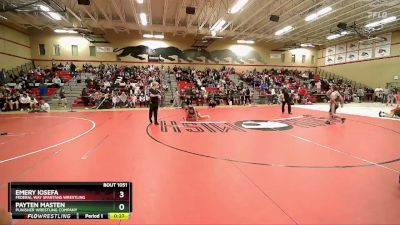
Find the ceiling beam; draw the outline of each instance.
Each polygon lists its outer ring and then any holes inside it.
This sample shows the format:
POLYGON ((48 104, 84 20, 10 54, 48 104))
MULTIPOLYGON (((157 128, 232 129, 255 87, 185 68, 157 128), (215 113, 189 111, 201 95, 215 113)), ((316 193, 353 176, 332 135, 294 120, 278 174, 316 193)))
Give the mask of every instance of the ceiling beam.
POLYGON ((151 4, 151 0, 146 0, 147 4, 148 15, 149 19, 149 24, 151 27, 152 23, 152 17, 151 4))
MULTIPOLYGON (((356 24, 363 24, 371 22, 377 20, 373 18, 369 18, 369 17, 367 14, 366 16, 360 17, 355 20, 356 24)), ((309 38, 319 38, 321 43, 325 43, 332 42, 331 40, 327 40, 326 38, 329 33, 324 34, 326 35, 320 35, 318 36, 314 35, 309 38)), ((384 28, 383 30, 385 30, 389 27, 394 26, 399 26, 399 22, 392 22, 394 23, 387 24, 384 28)), ((343 38, 339 38, 338 41, 347 40, 345 39, 350 39, 354 38, 354 35, 348 35, 350 36, 346 36, 343 38)), ((396 11, 389 13, 392 15, 397 15, 399 18, 400 10, 394 10, 396 11)), ((387 10, 396 9, 396 7, 390 7, 389 9, 385 9, 387 10)), ((379 31, 375 33, 379 33, 382 31, 379 31)))
POLYGON ((109 2, 113 3, 112 4, 112 5, 120 19, 125 25, 126 23, 126 18, 122 11, 122 4, 121 0, 113 0, 109 2))
POLYGON ((142 30, 141 27, 142 27, 140 23, 139 17, 137 13, 135 4, 135 0, 128 0, 129 6, 132 12, 133 12, 134 18, 138 27, 139 34, 143 35, 142 34, 142 30))
POLYGON ((206 17, 205 19, 200 26, 199 29, 200 31, 208 22, 209 26, 215 14, 219 14, 219 10, 223 3, 224 2, 219 0, 216 2, 219 2, 218 7, 217 4, 216 5, 215 1, 213 1, 213 5, 212 9, 213 8, 211 13, 207 15, 206 13, 206 17))
POLYGON ((168 0, 164 0, 163 15, 163 24, 165 27, 166 23, 167 16, 168 6, 168 0))
MULTIPOLYGON (((291 25, 296 29, 290 33, 292 34, 296 34, 296 32, 305 30, 301 28, 307 26, 314 22, 308 22, 303 19, 305 18, 301 18, 301 19, 294 20, 296 21, 291 25)), ((348 6, 349 5, 345 5, 345 7, 341 7, 335 8, 335 6, 338 6, 347 0, 341 0, 339 1, 335 1, 335 3, 331 5, 330 6, 335 9, 334 10, 324 17, 322 17, 320 22, 324 20, 321 20, 325 18, 325 19, 329 18, 329 14, 330 15, 332 16, 335 13, 348 6)), ((259 40, 266 40, 271 38, 267 36, 263 36, 267 33, 264 32, 259 35, 260 36, 259 40)), ((285 36, 281 36, 280 39, 285 38, 285 36)), ((278 27, 276 26, 272 28, 275 29, 278 27)), ((359 0, 355 2, 362 1, 363 0, 359 0)), ((305 28, 308 29, 307 27, 305 28)))
POLYGON ((111 22, 111 19, 110 18, 105 11, 104 8, 99 6, 97 2, 98 1, 92 1, 95 7, 101 12, 103 16, 107 21, 111 22))
POLYGON ((277 0, 272 0, 268 1, 265 5, 261 7, 245 19, 238 25, 237 26, 232 28, 232 31, 236 31, 236 30, 244 25, 248 22, 253 18, 257 16, 258 16, 258 14, 264 11, 266 11, 264 10, 276 1, 277 0))
POLYGON ((81 7, 80 5, 80 9, 88 15, 98 28, 102 30, 104 33, 105 31, 105 30, 98 22, 98 15, 96 15, 98 14, 94 15, 88 10, 88 8, 91 9, 91 8, 82 5, 81 7))
POLYGON ((184 7, 185 1, 186 0, 181 0, 181 2, 178 7, 177 12, 177 14, 175 16, 175 28, 173 34, 174 37, 176 34, 177 29, 180 21, 182 9, 184 7))
MULTIPOLYGON (((275 13, 283 8, 288 5, 288 4, 294 2, 287 1, 283 4, 279 4, 276 9, 275 4, 271 6, 272 11, 269 10, 269 14, 271 14, 271 15, 275 13)), ((260 26, 255 30, 251 32, 250 36, 252 36, 260 30, 263 29, 269 25, 270 25, 271 22, 269 21, 265 23, 263 24, 265 25, 260 26)), ((300 0, 300 2, 298 2, 297 6, 306 3, 307 1, 300 0)), ((252 26, 250 26, 244 30, 246 31, 250 28, 252 28, 252 26)), ((237 35, 233 38, 235 38, 239 37, 239 35, 237 35)), ((283 15, 287 12, 285 12, 281 14, 283 14, 283 15)), ((281 3, 279 2, 278 2, 276 3, 281 3)), ((292 11, 290 10, 289 10, 287 11, 292 11)), ((264 19, 266 19, 265 16, 264 19)), ((280 24, 282 24, 281 22, 280 24)), ((241 34, 240 32, 239 34, 241 34)))
MULTIPOLYGON (((109 17, 105 11, 104 7, 100 7, 97 2, 98 1, 91 1, 93 2, 95 7, 100 11, 105 19, 111 24, 112 24, 112 18, 109 17)), ((112 27, 112 29, 113 29, 115 33, 119 33, 118 32, 115 27, 112 27)))
MULTIPOLYGON (((373 2, 366 4, 356 5, 358 2, 363 3, 363 0, 358 0, 349 4, 353 6, 351 10, 346 11, 349 7, 349 5, 342 5, 344 6, 333 11, 330 16, 324 17, 312 26, 306 26, 310 23, 305 23, 301 26, 296 28, 296 32, 290 34, 297 39, 307 37, 311 37, 310 32, 317 35, 330 30, 326 28, 330 28, 334 22, 340 18, 341 21, 347 20, 361 14, 366 13, 366 11, 370 6, 373 2), (360 11, 357 13, 351 13, 358 10, 360 11), (348 14, 351 17, 347 17, 348 14), (304 27, 306 29, 300 29, 304 27), (335 15, 337 16, 332 16, 335 15)), ((283 37, 280 38, 286 39, 289 37, 283 37)))

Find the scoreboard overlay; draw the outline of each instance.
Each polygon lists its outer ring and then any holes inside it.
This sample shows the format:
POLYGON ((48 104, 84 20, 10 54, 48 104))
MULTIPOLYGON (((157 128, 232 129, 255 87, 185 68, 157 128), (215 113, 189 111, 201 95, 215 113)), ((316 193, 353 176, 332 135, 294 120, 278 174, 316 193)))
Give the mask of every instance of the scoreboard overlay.
POLYGON ((132 211, 132 182, 10 182, 8 185, 8 198, 9 200, 8 209, 13 219, 128 219, 132 211))

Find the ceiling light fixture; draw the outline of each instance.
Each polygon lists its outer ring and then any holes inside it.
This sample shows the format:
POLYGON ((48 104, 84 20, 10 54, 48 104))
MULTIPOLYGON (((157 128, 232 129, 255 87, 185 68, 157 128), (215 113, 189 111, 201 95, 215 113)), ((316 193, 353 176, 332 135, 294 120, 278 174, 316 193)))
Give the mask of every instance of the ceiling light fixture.
POLYGON ((137 0, 135 1, 139 4, 143 4, 144 0, 137 0))
POLYGON ((58 20, 58 21, 62 19, 61 15, 59 13, 53 12, 48 12, 49 15, 52 19, 57 20, 58 20))
POLYGON ((292 29, 293 31, 293 27, 291 26, 287 26, 283 28, 282 29, 275 32, 275 35, 282 35, 287 33, 291 31, 292 29))
POLYGON ((232 7, 229 11, 230 14, 234 14, 240 11, 243 7, 248 1, 249 0, 237 0, 237 1, 232 7))
POLYGON ((341 37, 341 35, 339 34, 332 34, 328 36, 327 39, 330 40, 331 40, 341 37))
POLYGON ((328 7, 323 8, 317 12, 309 15, 305 18, 305 21, 312 21, 317 19, 323 16, 329 12, 332 11, 332 7, 328 6, 328 7))
POLYGON ((59 33, 70 33, 71 34, 78 33, 78 32, 73 30, 59 29, 55 29, 54 32, 59 33))
POLYGON ((386 24, 394 21, 397 19, 395 16, 390 16, 392 17, 388 17, 381 20, 370 23, 364 26, 367 28, 371 28, 386 24))
POLYGON ((299 45, 302 47, 315 47, 313 44, 309 43, 303 43, 299 45))
POLYGON ((237 43, 244 44, 253 44, 256 42, 253 40, 237 40, 237 43))
POLYGON ((142 25, 145 26, 147 25, 147 17, 145 13, 140 13, 140 20, 142 25))
POLYGON ((39 5, 40 10, 44 11, 45 12, 49 12, 50 10, 50 8, 44 5, 39 5))
POLYGON ((225 24, 227 22, 224 20, 220 20, 214 24, 211 28, 210 30, 212 31, 216 31, 216 32, 220 31, 225 24))
POLYGON ((164 39, 164 35, 162 34, 155 34, 157 35, 149 34, 143 34, 143 37, 146 38, 153 38, 160 39, 164 39))

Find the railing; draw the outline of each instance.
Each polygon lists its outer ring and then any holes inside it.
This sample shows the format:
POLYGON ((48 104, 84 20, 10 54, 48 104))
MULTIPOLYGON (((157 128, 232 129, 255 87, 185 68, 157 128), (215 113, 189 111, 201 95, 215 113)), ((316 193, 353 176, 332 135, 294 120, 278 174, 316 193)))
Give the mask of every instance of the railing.
POLYGON ((317 74, 324 78, 333 80, 337 81, 338 80, 342 80, 343 82, 350 83, 352 88, 354 89, 365 88, 372 88, 366 85, 353 80, 348 79, 348 78, 338 75, 337 74, 326 71, 319 68, 317 70, 317 74))
POLYGON ((19 76, 20 71, 24 71, 22 72, 27 73, 31 70, 35 68, 34 62, 32 61, 27 63, 26 63, 18 66, 7 71, 5 72, 9 75, 19 76))

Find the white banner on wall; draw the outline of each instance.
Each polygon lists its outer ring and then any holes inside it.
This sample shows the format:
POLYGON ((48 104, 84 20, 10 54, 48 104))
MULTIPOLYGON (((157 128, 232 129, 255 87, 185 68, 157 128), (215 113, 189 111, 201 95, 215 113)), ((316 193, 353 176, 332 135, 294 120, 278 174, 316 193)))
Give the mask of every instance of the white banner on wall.
POLYGON ((390 54, 391 45, 386 45, 382 46, 376 46, 375 49, 375 58, 387 57, 391 55, 390 54))
POLYGON ((329 56, 335 55, 335 46, 329 46, 331 47, 327 47, 326 50, 326 54, 324 55, 329 56))
POLYGON ((354 41, 352 42, 348 42, 347 45, 347 50, 348 52, 357 51, 359 48, 359 43, 358 41, 354 41))
POLYGON ((106 47, 96 46, 96 52, 113 52, 113 48, 111 47, 106 47))
POLYGON ((346 60, 346 54, 344 53, 340 54, 337 54, 335 58, 335 64, 342 63, 344 63, 346 60))
POLYGON ((347 52, 346 58, 346 62, 348 62, 357 61, 359 57, 359 52, 357 51, 353 51, 351 52, 347 52))
POLYGON ((366 49, 368 49, 372 48, 372 44, 371 43, 367 41, 362 41, 364 42, 360 42, 359 45, 359 49, 361 50, 366 49))
POLYGON ((377 35, 377 37, 379 37, 381 39, 383 40, 378 40, 375 44, 375 46, 390 45, 391 43, 391 41, 392 33, 389 33, 385 34, 377 35))
POLYGON ((325 65, 330 65, 335 63, 335 56, 326 56, 325 59, 325 65))
POLYGON ((346 44, 339 44, 341 45, 336 45, 336 50, 335 54, 339 54, 347 52, 346 51, 346 44))
POLYGON ((359 51, 359 60, 364 60, 371 59, 372 57, 372 48, 368 49, 364 49, 359 51))
POLYGON ((281 53, 271 53, 270 56, 271 59, 280 59, 281 57, 281 53))

